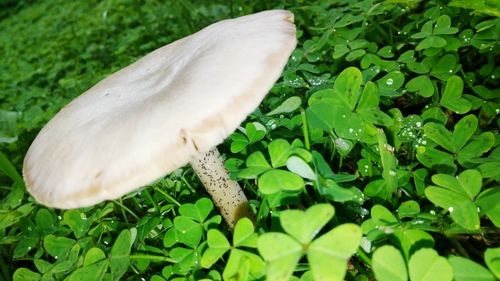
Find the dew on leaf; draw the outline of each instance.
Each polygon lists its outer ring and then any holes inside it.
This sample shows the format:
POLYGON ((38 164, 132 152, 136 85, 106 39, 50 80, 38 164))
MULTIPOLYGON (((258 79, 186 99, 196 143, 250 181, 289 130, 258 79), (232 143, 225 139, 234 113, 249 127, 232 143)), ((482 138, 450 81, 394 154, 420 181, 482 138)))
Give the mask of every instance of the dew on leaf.
POLYGON ((360 246, 365 252, 370 253, 371 251, 371 241, 366 238, 367 237, 362 237, 361 241, 360 242, 360 246))
POLYGON ((390 234, 394 232, 394 229, 392 227, 386 226, 382 226, 384 227, 380 227, 379 230, 383 231, 386 234, 390 234))
POLYGON ((393 147, 389 144, 385 143, 387 144, 384 144, 384 148, 390 152, 394 152, 394 147, 393 147))
POLYGON ((336 140, 335 138, 335 143, 338 148, 342 150, 348 150, 349 148, 349 144, 342 138, 337 138, 336 140))

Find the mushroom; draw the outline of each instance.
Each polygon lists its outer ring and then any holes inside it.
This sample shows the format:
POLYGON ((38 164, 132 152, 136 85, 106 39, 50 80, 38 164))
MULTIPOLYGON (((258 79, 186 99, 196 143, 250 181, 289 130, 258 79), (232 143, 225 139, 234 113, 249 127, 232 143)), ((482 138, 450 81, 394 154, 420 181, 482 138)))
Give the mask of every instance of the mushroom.
POLYGON ((39 133, 30 147, 24 160, 23 173, 27 188, 36 201, 47 206, 64 209, 86 207, 103 201, 116 199, 162 177, 189 162, 231 228, 237 219, 248 211, 248 201, 237 182, 230 180, 222 159, 216 148, 256 108, 278 78, 296 44, 295 27, 293 23, 293 14, 284 10, 272 10, 215 23, 194 34, 181 39, 158 49, 101 81, 68 104, 53 117, 39 133))

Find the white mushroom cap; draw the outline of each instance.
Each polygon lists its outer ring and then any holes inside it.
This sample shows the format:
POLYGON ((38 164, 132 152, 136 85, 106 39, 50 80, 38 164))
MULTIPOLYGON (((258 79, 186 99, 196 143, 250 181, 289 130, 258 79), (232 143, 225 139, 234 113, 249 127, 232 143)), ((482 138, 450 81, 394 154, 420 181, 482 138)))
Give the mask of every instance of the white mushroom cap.
POLYGON ((278 78, 296 44, 293 14, 283 10, 273 10, 215 23, 194 34, 158 49, 129 66, 104 79, 63 108, 40 132, 29 149, 24 161, 23 174, 28 190, 38 202, 51 207, 64 208, 82 207, 117 198, 151 182, 188 163, 196 156, 221 143, 256 108, 278 78))

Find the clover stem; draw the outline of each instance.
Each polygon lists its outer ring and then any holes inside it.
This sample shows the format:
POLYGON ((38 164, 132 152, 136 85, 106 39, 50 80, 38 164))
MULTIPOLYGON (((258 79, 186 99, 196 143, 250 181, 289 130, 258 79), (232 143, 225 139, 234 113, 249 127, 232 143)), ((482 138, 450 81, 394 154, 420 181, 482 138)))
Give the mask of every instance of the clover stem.
POLYGON ((176 199, 166 192, 161 189, 162 188, 155 187, 155 190, 164 196, 169 202, 174 204, 179 207, 181 205, 176 199))

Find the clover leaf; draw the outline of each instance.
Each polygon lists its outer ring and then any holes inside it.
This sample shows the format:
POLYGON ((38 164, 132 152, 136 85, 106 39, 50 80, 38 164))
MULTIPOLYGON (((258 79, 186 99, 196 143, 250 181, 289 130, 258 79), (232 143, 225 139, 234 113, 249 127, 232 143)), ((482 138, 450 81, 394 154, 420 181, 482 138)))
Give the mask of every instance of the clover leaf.
POLYGON ((347 261, 358 248, 361 238, 361 229, 355 224, 344 224, 336 227, 314 240, 314 238, 325 224, 333 217, 334 211, 333 206, 326 204, 316 204, 305 211, 293 210, 288 210, 281 212, 280 221, 283 228, 287 234, 272 232, 261 235, 258 242, 258 250, 268 264, 267 271, 267 277, 273 280, 288 280, 292 275, 297 263, 302 256, 306 254, 310 264, 313 277, 317 280, 343 280, 347 267, 347 261))
POLYGON ((480 191, 482 184, 482 178, 480 174, 477 170, 467 170, 459 174, 456 178, 452 176, 444 174, 437 174, 432 177, 432 181, 439 186, 431 186, 425 189, 425 196, 432 202, 438 206, 448 210, 452 219, 459 225, 470 230, 479 229, 480 223, 477 205, 474 203, 474 199, 480 191))

